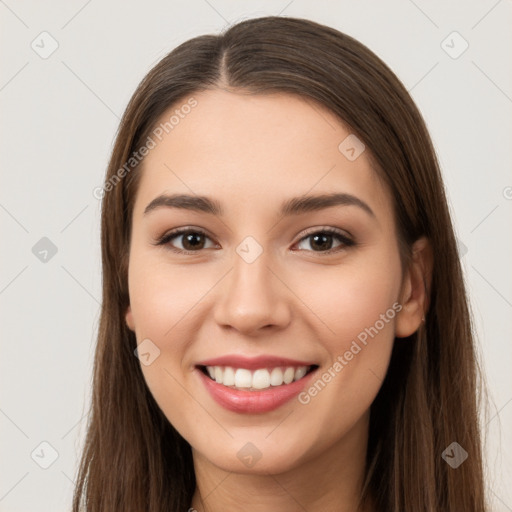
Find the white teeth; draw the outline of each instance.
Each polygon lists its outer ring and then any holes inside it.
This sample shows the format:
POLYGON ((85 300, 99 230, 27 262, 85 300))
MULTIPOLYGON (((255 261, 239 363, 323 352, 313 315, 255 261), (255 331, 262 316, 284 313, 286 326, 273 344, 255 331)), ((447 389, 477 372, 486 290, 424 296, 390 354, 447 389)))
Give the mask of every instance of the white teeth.
POLYGON ((246 390, 259 390, 266 389, 272 386, 280 386, 284 384, 289 384, 304 377, 308 371, 310 367, 306 366, 296 367, 277 367, 270 369, 264 368, 253 371, 247 369, 241 368, 236 369, 232 367, 211 366, 207 366, 206 369, 211 378, 217 382, 226 386, 238 388, 246 390))
POLYGON ((283 379, 285 384, 288 384, 292 382, 294 378, 295 373, 295 369, 292 367, 287 367, 284 373, 283 379))
POLYGON ((233 384, 237 387, 244 388, 250 388, 252 384, 252 376, 250 370, 246 369, 237 369, 235 373, 235 384, 233 384))
POLYGON ((304 367, 300 367, 296 369, 295 372, 294 380, 298 380, 301 378, 307 373, 307 369, 304 367))
POLYGON ((270 384, 273 386, 278 386, 283 384, 283 373, 281 369, 277 367, 272 369, 270 376, 270 384))
POLYGON ((254 372, 252 379, 252 387, 259 389, 265 389, 270 387, 270 375, 267 369, 259 369, 254 372))
POLYGON ((224 370, 223 375, 223 379, 222 383, 227 386, 231 386, 235 385, 235 373, 232 367, 225 367, 224 370))

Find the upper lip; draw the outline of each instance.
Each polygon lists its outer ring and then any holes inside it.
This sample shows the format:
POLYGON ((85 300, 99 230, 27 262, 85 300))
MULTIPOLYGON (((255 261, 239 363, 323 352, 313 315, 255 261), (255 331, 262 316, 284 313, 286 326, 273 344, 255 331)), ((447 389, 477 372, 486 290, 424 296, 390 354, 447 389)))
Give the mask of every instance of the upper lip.
POLYGON ((285 367, 311 366, 316 364, 315 363, 304 361, 295 360, 287 358, 268 355, 262 355, 255 357, 249 357, 238 355, 227 355, 210 359, 199 362, 196 366, 228 366, 238 368, 243 368, 253 370, 264 368, 285 367))

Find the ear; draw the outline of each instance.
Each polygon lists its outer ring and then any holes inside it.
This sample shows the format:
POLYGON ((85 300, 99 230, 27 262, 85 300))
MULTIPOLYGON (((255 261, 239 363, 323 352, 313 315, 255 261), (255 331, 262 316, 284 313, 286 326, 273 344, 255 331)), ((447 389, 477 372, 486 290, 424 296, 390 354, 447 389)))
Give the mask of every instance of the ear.
POLYGON ((131 306, 129 305, 127 308, 125 315, 125 319, 126 323, 130 330, 135 331, 135 326, 133 318, 133 314, 131 310, 131 306))
POLYGON ((433 262, 433 255, 431 246, 427 237, 421 237, 413 244, 412 253, 412 260, 409 268, 404 275, 399 303, 403 306, 396 318, 395 329, 395 336, 400 338, 409 336, 417 331, 423 320, 429 304, 429 292, 431 285, 433 262))

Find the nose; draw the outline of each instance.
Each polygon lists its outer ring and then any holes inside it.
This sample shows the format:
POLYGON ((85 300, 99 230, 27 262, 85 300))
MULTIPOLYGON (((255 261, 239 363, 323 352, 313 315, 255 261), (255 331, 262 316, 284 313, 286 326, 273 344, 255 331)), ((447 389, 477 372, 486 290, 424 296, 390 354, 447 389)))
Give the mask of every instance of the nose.
POLYGON ((235 253, 233 267, 224 280, 223 286, 219 288, 215 308, 214 316, 217 324, 223 328, 230 327, 246 335, 253 335, 264 328, 282 329, 288 325, 291 317, 289 296, 291 292, 271 267, 264 251, 255 261, 249 263, 235 253))

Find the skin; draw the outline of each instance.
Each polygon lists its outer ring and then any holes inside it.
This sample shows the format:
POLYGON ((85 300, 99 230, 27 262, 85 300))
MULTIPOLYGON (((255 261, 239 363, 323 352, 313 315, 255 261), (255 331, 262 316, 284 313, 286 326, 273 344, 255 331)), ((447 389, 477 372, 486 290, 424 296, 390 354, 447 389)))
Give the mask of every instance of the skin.
MULTIPOLYGON (((361 487, 368 436, 369 409, 386 373, 395 337, 409 336, 419 328, 426 306, 425 282, 430 280, 431 254, 426 239, 416 241, 413 265, 402 275, 390 193, 371 168, 367 150, 351 162, 337 148, 350 132, 328 109, 288 94, 255 95, 218 89, 193 94, 199 104, 146 156, 134 207, 129 264, 130 307, 126 310, 126 321, 139 343, 148 337, 161 351, 152 364, 141 366, 147 384, 165 416, 192 446, 197 485, 191 506, 200 512, 239 510, 241 502, 245 511, 355 511, 361 487), (228 411, 213 401, 194 369, 198 361, 227 354, 256 355, 267 354, 317 362, 321 376, 366 327, 372 326, 395 302, 403 307, 306 406, 294 399, 273 411, 261 414, 242 414, 228 411), (280 217, 277 212, 283 200, 300 195, 336 192, 352 193, 372 208, 375 218, 356 206, 337 206, 289 217, 280 217), (164 206, 144 214, 144 208, 163 192, 205 195, 220 201, 225 211, 223 217, 164 206), (159 237, 179 227, 201 228, 209 234, 195 254, 175 254, 169 247, 192 250, 182 234, 164 246, 154 245, 159 237), (328 249, 316 249, 311 234, 329 226, 350 234, 358 244, 347 248, 334 236, 328 249), (235 250, 246 236, 252 236, 262 248, 262 254, 250 265, 235 250), (247 468, 236 455, 250 441, 262 455, 254 467, 247 468), (329 248, 342 250, 325 255, 329 248), (318 228, 306 236, 305 229, 318 228)), ((161 118, 168 120, 174 106, 161 118)))

